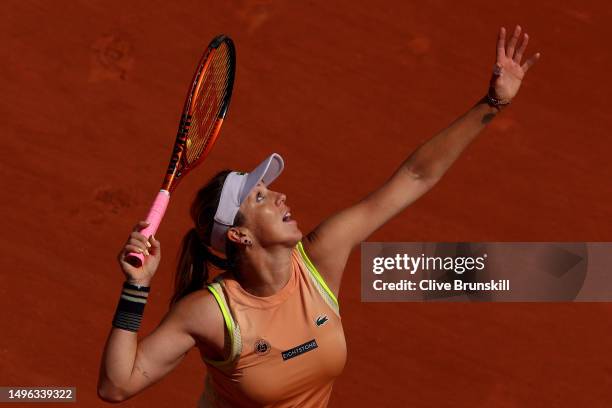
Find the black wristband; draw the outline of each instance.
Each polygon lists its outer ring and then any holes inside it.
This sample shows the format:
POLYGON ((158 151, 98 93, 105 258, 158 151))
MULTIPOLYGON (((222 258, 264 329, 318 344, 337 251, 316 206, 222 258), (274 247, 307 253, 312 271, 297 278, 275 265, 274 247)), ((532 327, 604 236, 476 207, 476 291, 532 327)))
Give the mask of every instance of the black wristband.
POLYGON ((147 295, 140 295, 132 293, 135 290, 145 293, 149 292, 150 287, 145 287, 133 285, 126 282, 124 283, 122 292, 113 320, 112 325, 115 327, 134 332, 139 330, 147 301, 147 295))

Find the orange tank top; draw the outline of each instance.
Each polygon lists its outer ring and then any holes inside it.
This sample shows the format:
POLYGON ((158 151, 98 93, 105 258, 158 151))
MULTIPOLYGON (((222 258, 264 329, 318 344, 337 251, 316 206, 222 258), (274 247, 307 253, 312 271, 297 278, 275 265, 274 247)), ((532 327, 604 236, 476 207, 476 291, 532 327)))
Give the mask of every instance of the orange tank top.
POLYGON ((229 358, 224 361, 205 360, 207 371, 204 390, 197 407, 327 407, 334 380, 343 370, 346 360, 346 345, 336 298, 307 256, 300 241, 292 252, 292 274, 287 284, 274 295, 267 297, 257 297, 244 290, 236 280, 220 275, 208 288, 218 302, 228 329, 229 358))

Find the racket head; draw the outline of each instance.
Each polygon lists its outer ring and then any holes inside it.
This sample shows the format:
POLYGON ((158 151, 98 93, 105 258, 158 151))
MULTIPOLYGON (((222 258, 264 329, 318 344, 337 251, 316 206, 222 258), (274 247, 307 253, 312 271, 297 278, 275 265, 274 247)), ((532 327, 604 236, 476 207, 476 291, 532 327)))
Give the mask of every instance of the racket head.
POLYGON ((179 124, 177 135, 170 162, 162 186, 162 190, 173 191, 184 176, 206 158, 217 140, 221 126, 229 108, 234 84, 236 65, 236 55, 234 43, 228 36, 222 34, 214 38, 210 43, 200 59, 189 88, 179 124))

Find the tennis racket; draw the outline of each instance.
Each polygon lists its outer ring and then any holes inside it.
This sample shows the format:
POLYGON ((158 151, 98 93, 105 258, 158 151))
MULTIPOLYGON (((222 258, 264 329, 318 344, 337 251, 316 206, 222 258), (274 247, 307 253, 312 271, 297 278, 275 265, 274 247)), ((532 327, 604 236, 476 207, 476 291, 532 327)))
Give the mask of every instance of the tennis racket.
MULTIPOLYGON (((231 99, 235 73, 235 48, 232 40, 224 35, 219 35, 211 41, 199 62, 188 91, 170 161, 160 190, 155 199, 146 219, 150 224, 140 232, 147 237, 156 233, 167 208, 171 194, 185 175, 204 160, 208 155, 217 139, 231 99)), ((140 267, 144 261, 143 254, 131 252, 126 257, 127 262, 136 267, 140 267)))

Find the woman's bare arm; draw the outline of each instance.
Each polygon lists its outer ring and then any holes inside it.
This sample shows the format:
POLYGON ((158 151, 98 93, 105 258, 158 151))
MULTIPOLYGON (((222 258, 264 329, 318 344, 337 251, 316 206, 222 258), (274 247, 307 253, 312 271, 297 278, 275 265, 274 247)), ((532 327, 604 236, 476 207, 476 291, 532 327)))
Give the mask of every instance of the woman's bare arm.
POLYGON ((138 342, 136 333, 112 327, 103 355, 98 382, 98 395, 104 400, 114 402, 126 400, 158 381, 178 366, 186 354, 196 343, 196 333, 205 342, 217 342, 223 338, 223 318, 216 303, 209 292, 200 291, 191 294, 177 302, 154 331, 138 342))
POLYGON ((337 295, 339 290, 343 270, 352 249, 392 218, 432 188, 466 147, 496 114, 497 110, 481 100, 466 113, 456 120, 451 125, 429 140, 412 153, 383 185, 355 205, 335 214, 324 221, 305 237, 303 244, 311 260, 323 275, 331 290, 337 295))
MULTIPOLYGON (((337 295, 340 285, 342 274, 351 249, 429 190, 442 176, 468 145, 495 116, 500 108, 489 106, 484 97, 466 113, 453 122, 450 126, 431 138, 412 153, 385 184, 355 205, 339 212, 323 222, 303 240, 305 249, 314 264, 320 269, 332 291, 337 295)), ((513 100, 527 71, 540 57, 540 53, 536 53, 521 65, 521 60, 529 39, 528 35, 524 34, 521 44, 517 47, 522 27, 516 26, 506 49, 506 34, 504 26, 500 28, 496 45, 496 67, 489 83, 489 95, 503 101, 513 100)))

